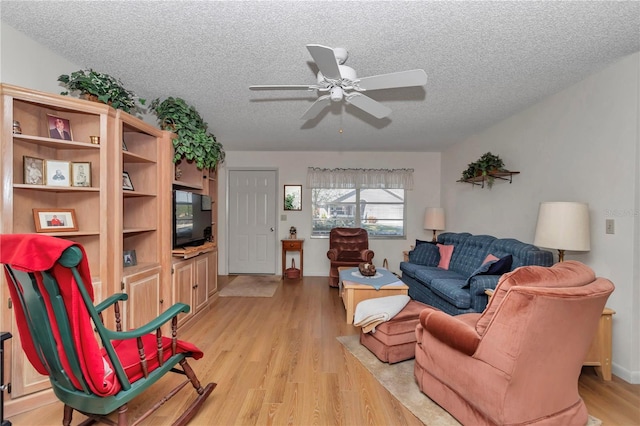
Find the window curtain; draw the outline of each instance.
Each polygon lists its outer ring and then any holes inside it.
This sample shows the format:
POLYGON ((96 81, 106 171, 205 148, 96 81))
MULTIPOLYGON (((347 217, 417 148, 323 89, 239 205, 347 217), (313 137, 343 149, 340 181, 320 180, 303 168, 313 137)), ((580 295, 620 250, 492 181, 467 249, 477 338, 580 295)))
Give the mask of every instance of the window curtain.
POLYGON ((307 187, 312 188, 348 189, 357 188, 390 189, 398 189, 413 190, 413 175, 414 169, 332 169, 316 168, 308 167, 307 183, 307 187))

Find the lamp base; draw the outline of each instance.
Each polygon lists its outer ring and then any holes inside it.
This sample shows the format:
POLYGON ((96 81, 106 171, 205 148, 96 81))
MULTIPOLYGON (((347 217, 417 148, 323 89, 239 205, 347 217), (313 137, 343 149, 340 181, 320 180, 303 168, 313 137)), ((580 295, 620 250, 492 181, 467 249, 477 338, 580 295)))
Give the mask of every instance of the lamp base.
POLYGON ((563 262, 564 260, 564 254, 565 250, 561 249, 558 249, 558 254, 559 262, 563 262))
POLYGON ((437 242, 436 231, 437 230, 433 230, 433 233, 432 242, 437 242))

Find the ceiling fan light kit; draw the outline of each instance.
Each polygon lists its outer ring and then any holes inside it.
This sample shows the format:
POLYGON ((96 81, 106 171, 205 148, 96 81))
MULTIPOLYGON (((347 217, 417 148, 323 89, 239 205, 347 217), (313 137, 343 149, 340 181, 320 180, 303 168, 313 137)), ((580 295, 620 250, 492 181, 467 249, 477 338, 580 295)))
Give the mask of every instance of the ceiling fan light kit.
POLYGON ((313 119, 327 106, 332 102, 344 101, 379 119, 384 118, 391 114, 391 109, 363 94, 364 91, 419 86, 425 86, 427 82, 427 76, 424 70, 419 69, 372 76, 359 79, 354 69, 343 64, 349 56, 345 48, 332 48, 316 44, 307 44, 307 48, 318 67, 319 71, 316 77, 317 84, 311 85, 256 85, 250 86, 250 90, 315 90, 320 93, 329 92, 320 96, 302 116, 303 120, 313 119))

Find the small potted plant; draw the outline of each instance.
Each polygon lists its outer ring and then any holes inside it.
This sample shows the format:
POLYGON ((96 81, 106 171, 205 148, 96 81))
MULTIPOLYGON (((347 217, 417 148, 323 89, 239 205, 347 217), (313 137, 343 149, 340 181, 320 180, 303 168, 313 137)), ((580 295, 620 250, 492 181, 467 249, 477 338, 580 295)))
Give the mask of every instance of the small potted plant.
POLYGON ((491 189, 495 181, 493 173, 505 171, 503 160, 497 155, 492 154, 490 151, 481 156, 478 160, 472 163, 468 164, 468 168, 462 172, 462 180, 465 181, 480 176, 484 176, 487 182, 488 187, 491 189))
POLYGON ((195 161, 197 169, 215 169, 219 163, 224 162, 225 154, 222 144, 216 140, 215 136, 207 131, 208 126, 194 107, 189 105, 181 98, 170 97, 161 102, 158 98, 151 102, 150 108, 156 115, 162 129, 171 131, 178 136, 173 140, 174 150, 174 163, 178 163, 183 159, 190 162, 195 161))
POLYGON ((108 104, 114 108, 123 110, 128 113, 137 112, 145 112, 136 102, 137 101, 141 105, 145 105, 145 100, 138 97, 131 91, 125 88, 120 80, 109 75, 95 71, 91 68, 74 72, 69 75, 59 75, 58 80, 68 90, 60 93, 67 96, 71 92, 80 92, 81 96, 87 99, 101 102, 108 104))

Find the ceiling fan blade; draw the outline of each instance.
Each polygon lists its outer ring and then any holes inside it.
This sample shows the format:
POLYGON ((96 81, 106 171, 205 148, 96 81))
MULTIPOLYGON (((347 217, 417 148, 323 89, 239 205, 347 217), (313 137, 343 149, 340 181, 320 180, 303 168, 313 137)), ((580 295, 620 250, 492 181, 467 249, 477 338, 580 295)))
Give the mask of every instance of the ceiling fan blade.
POLYGON ((426 85, 427 81, 427 75, 423 69, 416 69, 414 70, 404 71, 393 73, 360 78, 358 85, 359 89, 366 90, 372 90, 403 87, 420 86, 426 85))
POLYGON ((331 101, 329 95, 325 95, 318 98, 311 106, 302 116, 301 119, 308 120, 316 117, 331 101))
POLYGON ((319 87, 312 85, 253 85, 248 88, 251 90, 314 90, 319 87))
POLYGON ((376 101, 360 93, 352 93, 345 96, 347 102, 379 119, 386 117, 391 113, 391 109, 376 101))
POLYGON ((337 60, 333 49, 325 46, 314 44, 309 44, 306 46, 318 67, 321 72, 326 78, 336 80, 341 78, 341 76, 337 60))

